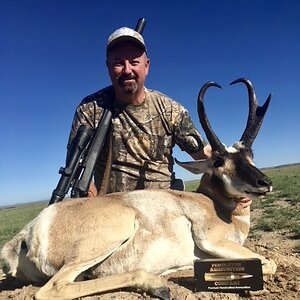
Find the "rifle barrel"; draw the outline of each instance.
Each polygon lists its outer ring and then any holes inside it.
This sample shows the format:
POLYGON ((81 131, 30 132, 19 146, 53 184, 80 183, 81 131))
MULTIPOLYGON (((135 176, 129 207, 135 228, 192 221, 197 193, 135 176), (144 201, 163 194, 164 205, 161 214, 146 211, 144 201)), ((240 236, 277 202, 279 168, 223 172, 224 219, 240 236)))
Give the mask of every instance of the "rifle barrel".
POLYGON ((135 26, 135 31, 136 31, 141 34, 143 33, 144 28, 146 24, 146 22, 145 18, 140 18, 137 23, 136 28, 135 26))

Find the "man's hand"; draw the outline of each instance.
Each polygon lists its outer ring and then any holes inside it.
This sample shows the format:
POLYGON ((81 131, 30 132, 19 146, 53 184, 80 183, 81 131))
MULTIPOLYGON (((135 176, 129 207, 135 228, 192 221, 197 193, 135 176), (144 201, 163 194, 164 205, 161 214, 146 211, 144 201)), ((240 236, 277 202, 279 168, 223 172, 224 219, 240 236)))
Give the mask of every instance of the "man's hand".
POLYGON ((210 145, 208 143, 202 150, 192 155, 191 155, 193 159, 197 160, 208 159, 211 157, 212 153, 212 149, 210 145))

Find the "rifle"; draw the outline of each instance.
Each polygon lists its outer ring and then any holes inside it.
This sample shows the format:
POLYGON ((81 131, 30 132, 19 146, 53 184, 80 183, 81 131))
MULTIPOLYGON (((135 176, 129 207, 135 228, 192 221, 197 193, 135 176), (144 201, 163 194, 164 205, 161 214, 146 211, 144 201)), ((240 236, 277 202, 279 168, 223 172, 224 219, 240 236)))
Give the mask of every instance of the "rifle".
MULTIPOLYGON (((106 107, 102 112, 98 126, 94 131, 90 126, 84 125, 80 126, 71 144, 69 149, 65 168, 61 167, 58 172, 61 176, 56 188, 54 189, 48 205, 62 201, 72 186, 71 197, 86 197, 88 189, 94 173, 94 168, 96 161, 102 150, 108 130, 110 126, 112 117, 112 110, 106 107)), ((146 22, 144 18, 140 18, 134 30, 142 34, 146 22)))

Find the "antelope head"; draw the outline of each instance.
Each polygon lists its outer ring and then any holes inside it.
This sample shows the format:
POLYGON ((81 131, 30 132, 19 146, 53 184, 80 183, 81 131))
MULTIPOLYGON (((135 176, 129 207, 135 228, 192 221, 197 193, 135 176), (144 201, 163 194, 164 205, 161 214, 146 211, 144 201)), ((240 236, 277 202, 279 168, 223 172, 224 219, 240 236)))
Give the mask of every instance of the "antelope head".
POLYGON ((249 98, 249 113, 246 127, 242 135, 240 140, 227 148, 219 139, 213 131, 205 113, 204 104, 204 95, 208 88, 213 87, 221 88, 221 86, 215 82, 208 82, 201 88, 198 98, 198 113, 200 122, 208 140, 212 148, 212 154, 211 159, 188 162, 182 162, 176 161, 179 165, 196 174, 204 173, 197 191, 203 193, 226 206, 234 208, 234 203, 238 203, 243 198, 248 197, 253 198, 264 194, 272 190, 272 184, 270 179, 257 168, 254 166, 253 157, 253 153, 251 147, 257 135, 268 107, 271 97, 271 93, 263 106, 259 106, 256 97, 252 83, 246 79, 238 79, 230 84, 240 83, 244 83, 247 87, 249 98))

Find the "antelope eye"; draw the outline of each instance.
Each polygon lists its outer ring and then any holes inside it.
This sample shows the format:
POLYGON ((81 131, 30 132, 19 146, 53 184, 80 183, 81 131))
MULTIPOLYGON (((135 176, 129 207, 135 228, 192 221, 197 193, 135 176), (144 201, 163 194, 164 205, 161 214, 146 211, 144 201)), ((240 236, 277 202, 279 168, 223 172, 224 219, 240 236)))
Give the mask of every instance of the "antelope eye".
POLYGON ((224 165, 224 160, 222 159, 217 159, 213 164, 214 168, 218 168, 224 165))

